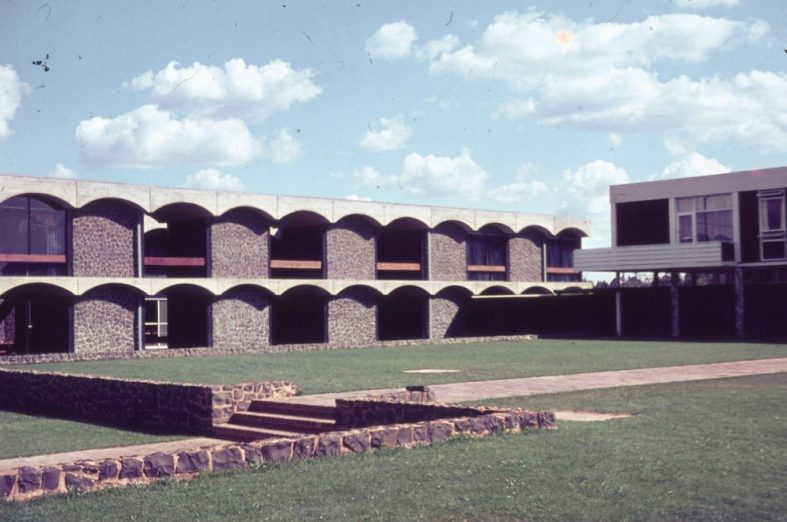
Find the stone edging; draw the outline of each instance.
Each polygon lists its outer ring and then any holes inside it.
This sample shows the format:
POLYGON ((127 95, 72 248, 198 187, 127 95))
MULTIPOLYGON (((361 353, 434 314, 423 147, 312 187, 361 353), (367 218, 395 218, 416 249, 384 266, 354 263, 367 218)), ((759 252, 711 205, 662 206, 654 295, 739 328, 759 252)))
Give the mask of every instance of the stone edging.
POLYGON ((496 433, 521 432, 556 428, 554 413, 548 412, 535 412, 514 409, 500 410, 478 416, 371 427, 346 431, 303 436, 295 439, 271 439, 239 444, 232 443, 206 447, 188 451, 157 452, 146 455, 123 455, 98 461, 82 461, 54 466, 32 467, 24 466, 0 472, 0 500, 18 501, 44 495, 143 484, 166 478, 190 478, 200 473, 246 468, 264 463, 279 463, 294 460, 360 454, 382 448, 411 447, 438 443, 459 435, 481 437, 496 433))
MULTIPOLYGON (((112 360, 184 357, 195 356, 230 355, 234 354, 296 352, 363 348, 369 345, 360 346, 347 344, 318 343, 320 344, 297 344, 268 346, 262 349, 248 348, 230 348, 226 349, 210 348, 186 348, 123 352, 73 353, 52 353, 17 355, 6 355, 0 356, 0 366, 9 365, 75 361, 112 360)), ((475 342, 532 340, 538 337, 534 335, 519 335, 515 336, 502 336, 447 338, 438 340, 425 340, 380 341, 371 346, 391 347, 400 346, 414 346, 434 344, 463 344, 475 342)))

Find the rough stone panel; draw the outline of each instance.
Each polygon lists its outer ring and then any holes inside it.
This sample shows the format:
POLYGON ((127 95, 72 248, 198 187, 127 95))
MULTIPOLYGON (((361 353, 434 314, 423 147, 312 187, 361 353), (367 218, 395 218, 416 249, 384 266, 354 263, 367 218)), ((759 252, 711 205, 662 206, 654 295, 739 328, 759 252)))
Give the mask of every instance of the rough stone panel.
POLYGON ((398 428, 397 433, 397 443, 404 446, 411 445, 414 440, 413 431, 412 427, 407 426, 403 426, 398 428))
POLYGON ((207 451, 203 450, 178 453, 178 459, 176 469, 176 473, 195 473, 209 470, 210 466, 210 457, 207 451))
POLYGON ((444 223, 429 232, 429 274, 431 280, 442 281, 462 281, 467 280, 466 232, 457 225, 452 223, 444 223))
POLYGON ((359 288, 351 288, 329 301, 328 306, 328 343, 339 345, 368 346, 377 342, 376 322, 377 318, 377 298, 371 290, 359 288))
POLYGON ((255 465, 261 464, 264 460, 262 450, 259 445, 253 445, 250 444, 241 446, 245 455, 246 464, 250 466, 255 465))
POLYGON ((319 438, 319 442, 315 452, 315 456, 339 456, 341 453, 341 438, 336 435, 326 435, 319 438))
POLYGON ((16 474, 0 474, 0 498, 5 498, 10 496, 13 490, 14 486, 16 482, 16 474))
POLYGON ((173 455, 160 452, 157 452, 144 457, 144 474, 148 477, 152 478, 169 477, 174 475, 175 468, 175 464, 173 455))
POLYGON ((104 460, 99 465, 99 480, 110 480, 118 478, 120 467, 119 462, 115 460, 104 460))
POLYGON ((240 208, 231 210, 215 220, 211 225, 211 277, 269 278, 269 224, 263 216, 250 209, 240 208))
POLYGON ((327 279, 364 279, 373 280, 376 276, 376 251, 375 240, 377 229, 372 223, 362 218, 353 217, 342 220, 338 223, 329 227, 326 232, 326 243, 327 279))
POLYGON ((539 425, 538 417, 536 413, 532 412, 521 412, 517 415, 518 419, 519 428, 522 430, 529 430, 538 429, 539 425))
POLYGON ((371 447, 371 438, 368 431, 360 431, 347 434, 343 438, 343 446, 352 452, 358 454, 366 452, 371 447))
POLYGON ((72 226, 72 245, 73 275, 83 277, 134 277, 136 253, 135 231, 139 213, 132 206, 113 200, 100 200, 73 211, 72 226))
POLYGON ((41 478, 42 488, 49 491, 56 490, 59 488, 60 477, 61 473, 60 469, 52 467, 47 467, 42 471, 41 478))
POLYGON ((293 440, 276 440, 278 441, 265 442, 262 446, 262 455, 265 462, 284 462, 288 461, 292 458, 293 450, 293 440))
POLYGON ((67 490, 71 491, 80 490, 85 490, 90 489, 95 486, 95 480, 91 478, 70 473, 66 473, 65 478, 65 483, 67 490))
POLYGON ((298 459, 307 459, 313 457, 317 447, 318 437, 314 436, 309 436, 307 437, 302 437, 296 440, 293 447, 293 458, 298 459))
POLYGON ((38 468, 26 467, 18 468, 17 475, 18 493, 28 493, 40 489, 41 485, 41 472, 38 468))
POLYGON ((429 314, 430 326, 430 339, 433 341, 439 341, 446 338, 461 337, 466 334, 466 302, 463 307, 462 305, 467 299, 466 295, 457 289, 453 290, 449 289, 430 299, 430 310, 429 314))
POLYGON ((428 431, 427 426, 423 425, 416 425, 412 427, 412 437, 413 443, 418 444, 428 444, 429 440, 428 435, 428 431))
POLYGON ((74 351, 78 353, 119 352, 135 352, 135 317, 138 304, 141 298, 133 289, 117 285, 98 287, 84 295, 76 297, 73 308, 74 351))
POLYGON ((237 348, 263 350, 270 346, 270 306, 269 299, 266 293, 260 289, 249 287, 238 287, 231 290, 216 299, 212 305, 212 316, 213 348, 223 350, 237 348))
POLYGON ((544 281, 542 253, 543 251, 543 236, 534 231, 526 231, 509 238, 508 244, 509 278, 510 281, 544 281))
POLYGON ((399 444, 398 440, 399 430, 392 427, 379 428, 381 429, 370 430, 371 440, 371 446, 374 448, 390 448, 397 447, 399 444))
POLYGON ((444 441, 451 437, 453 433, 453 426, 450 422, 440 421, 428 423, 428 435, 430 443, 435 443, 444 441))
POLYGON ((223 471, 245 467, 245 460, 242 451, 239 447, 228 447, 226 448, 217 449, 212 452, 213 470, 216 471, 223 471))
MULTIPOLYGON (((15 312, 12 308, 4 319, 0 317, 0 342, 7 343, 12 343, 15 339, 15 332, 16 326, 15 321, 16 317, 15 312)), ((1 309, 4 301, 0 298, 0 307, 1 309)))
POLYGON ((556 423, 555 416, 553 412, 539 412, 537 415, 538 427, 542 429, 550 429, 556 427, 556 423))
POLYGON ((144 464, 142 459, 136 458, 125 458, 121 460, 120 479, 132 479, 141 478, 143 475, 143 468, 144 464))

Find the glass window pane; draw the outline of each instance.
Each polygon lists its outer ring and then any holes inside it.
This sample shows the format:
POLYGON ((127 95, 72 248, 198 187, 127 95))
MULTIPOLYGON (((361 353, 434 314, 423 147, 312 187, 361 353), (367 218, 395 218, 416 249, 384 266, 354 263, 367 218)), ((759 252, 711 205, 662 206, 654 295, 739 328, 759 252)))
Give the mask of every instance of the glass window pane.
POLYGON ((688 212, 694 210, 694 197, 689 197, 687 198, 677 198, 677 208, 678 212, 688 212))
POLYGON ((730 194, 723 194, 710 196, 705 197, 705 210, 711 210, 732 209, 732 198, 730 194))
POLYGON ((30 254, 65 254, 65 211, 38 208, 38 209, 33 208, 31 199, 30 226, 30 254))
POLYGON ((732 213, 730 209, 725 211, 703 212, 696 213, 697 224, 696 239, 698 242, 707 241, 732 241, 732 236, 733 232, 732 228, 732 213))
POLYGON ((689 243, 693 241, 693 232, 692 228, 693 216, 691 215, 684 215, 679 217, 679 242, 684 243, 689 243))
POLYGON ((781 259, 785 258, 785 243, 782 239, 782 241, 767 241, 762 243, 763 260, 774 259, 781 259))
POLYGON ((781 199, 769 199, 762 202, 765 204, 765 222, 766 228, 763 230, 781 230, 783 221, 783 203, 781 199))
POLYGON ((16 206, 7 206, 4 204, 0 206, 0 253, 28 254, 28 249, 27 241, 28 233, 27 209, 16 206))

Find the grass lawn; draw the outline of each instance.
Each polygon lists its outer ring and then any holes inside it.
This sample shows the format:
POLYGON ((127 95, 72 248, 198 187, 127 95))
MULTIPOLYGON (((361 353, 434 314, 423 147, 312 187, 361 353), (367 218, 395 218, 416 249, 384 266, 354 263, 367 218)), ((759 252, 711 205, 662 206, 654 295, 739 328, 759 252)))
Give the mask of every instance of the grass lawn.
POLYGON ((787 401, 787 374, 699 382, 622 388, 496 401, 500 404, 533 407, 578 407, 602 410, 627 410, 639 414, 633 418, 597 423, 561 423, 557 431, 525 435, 502 435, 479 440, 454 440, 436 447, 386 451, 370 455, 269 466, 222 475, 206 475, 189 482, 172 481, 148 487, 39 499, 28 503, 0 505, 0 520, 56 520, 128 518, 143 520, 309 520, 318 518, 328 520, 661 520, 684 519, 709 520, 787 520, 787 481, 783 470, 787 457, 787 425, 784 406, 787 401))
POLYGON ((181 358, 75 362, 33 365, 26 368, 176 382, 220 384, 281 379, 294 381, 303 393, 310 393, 395 387, 411 384, 427 384, 521 377, 756 359, 787 356, 787 344, 651 342, 565 340, 535 340, 531 341, 475 343, 468 344, 352 349, 294 353, 277 353, 181 358), (460 369, 458 373, 435 375, 405 374, 403 370, 424 368, 460 369))
POLYGON ((85 449, 103 448, 160 442, 175 440, 184 436, 132 431, 86 423, 28 415, 0 410, 0 459, 55 453, 85 449))

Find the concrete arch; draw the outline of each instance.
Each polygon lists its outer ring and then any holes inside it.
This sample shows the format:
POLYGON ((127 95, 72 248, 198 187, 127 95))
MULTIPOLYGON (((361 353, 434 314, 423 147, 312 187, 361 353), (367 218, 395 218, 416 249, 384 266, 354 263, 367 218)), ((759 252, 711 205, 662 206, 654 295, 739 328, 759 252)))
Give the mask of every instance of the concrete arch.
POLYGON ((312 284, 306 284, 300 283, 289 288, 281 293, 280 296, 297 295, 331 296, 331 292, 324 287, 312 284))
POLYGON ((138 202, 123 197, 105 196, 96 195, 96 196, 85 200, 79 207, 79 210, 88 209, 95 204, 102 202, 109 202, 115 204, 119 204, 131 207, 132 208, 143 213, 147 213, 147 209, 138 202))
POLYGON ((493 286, 488 286, 482 290, 479 294, 480 295, 488 296, 493 295, 515 295, 515 292, 510 288, 499 285, 491 285, 493 286))
POLYGON ((554 292, 551 290, 542 286, 531 286, 523 290, 522 295, 554 295, 554 292))
POLYGON ((348 283, 348 284, 335 288, 333 294, 337 297, 342 297, 351 292, 356 291, 361 291, 368 292, 378 297, 384 295, 380 289, 364 284, 360 284, 348 283))
POLYGON ((588 237, 588 234, 581 230, 575 227, 567 227, 560 230, 556 235, 558 237, 572 236, 580 238, 588 237))
POLYGON ((241 282, 239 283, 231 284, 219 290, 217 290, 215 295, 219 297, 227 297, 237 290, 253 289, 253 290, 262 292, 268 297, 272 297, 276 294, 271 289, 261 284, 254 282, 241 282))
POLYGON ((453 284, 451 284, 442 287, 433 294, 434 297, 446 297, 452 294, 458 294, 462 297, 468 298, 472 296, 473 292, 465 286, 453 284))
POLYGON ((548 229, 542 226, 538 225, 529 225, 519 230, 518 234, 523 235, 529 235, 534 234, 541 238, 546 238, 553 237, 553 233, 548 229))
POLYGON ((392 220, 383 226, 387 230, 395 231, 406 230, 424 230, 429 229, 429 225, 423 221, 417 218, 408 216, 403 216, 392 220))
POLYGON ((482 225, 478 227, 477 232, 480 233, 493 233, 497 232, 503 235, 510 235, 514 234, 514 230, 509 226, 503 223, 497 222, 490 222, 482 225))
POLYGON ((463 221, 453 219, 441 221, 433 226, 432 231, 440 232, 453 229, 455 230, 457 229, 462 231, 466 235, 474 232, 473 228, 467 223, 463 221))
POLYGON ((175 293, 197 295, 203 296, 205 295, 216 296, 215 290, 210 280, 201 281, 197 279, 187 282, 162 279, 160 284, 153 284, 149 296, 160 295, 169 295, 175 293))
POLYGON ((389 296, 404 295, 416 295, 428 297, 431 295, 429 291, 424 288, 420 286, 407 284, 409 285, 402 285, 395 288, 385 294, 389 296))
MULTIPOLYGON (((63 210, 75 208, 68 201, 64 200, 59 197, 48 194, 33 192, 21 192, 4 197, 4 199, 0 200, 0 205, 13 198, 18 197, 27 197, 39 200, 63 210)), ((2 195, 5 196, 6 192, 2 195)))
POLYGON ((195 203, 187 202, 173 202, 162 206, 150 213, 153 218, 160 222, 180 221, 213 217, 213 214, 206 208, 195 203))
POLYGON ((382 227, 383 225, 373 217, 365 214, 355 213, 349 213, 344 215, 340 218, 334 222, 334 225, 341 225, 355 220, 359 220, 364 222, 376 228, 382 227))
POLYGON ((300 226, 329 225, 330 221, 324 214, 310 210, 298 210, 289 213, 279 218, 276 222, 276 227, 280 228, 300 226))
POLYGON ((58 281, 46 282, 38 282, 20 281, 2 289, 0 293, 0 298, 5 299, 24 292, 26 294, 50 294, 65 296, 73 296, 77 295, 75 289, 58 281))
POLYGON ((148 296, 149 286, 144 279, 136 278, 131 278, 125 279, 121 282, 106 279, 92 278, 85 278, 80 280, 79 290, 77 295, 87 295, 94 290, 110 286, 117 286, 126 287, 134 290, 138 292, 142 295, 148 296))
POLYGON ((235 214, 245 212, 249 212, 262 217, 269 224, 275 222, 275 218, 272 214, 265 210, 255 206, 245 205, 239 205, 228 208, 216 216, 218 218, 228 218, 235 214))

